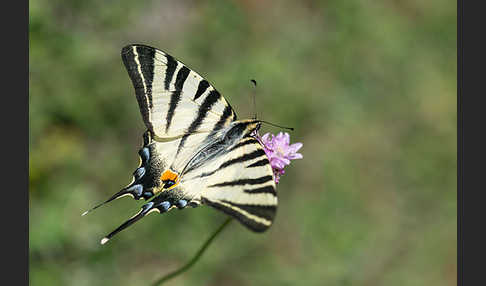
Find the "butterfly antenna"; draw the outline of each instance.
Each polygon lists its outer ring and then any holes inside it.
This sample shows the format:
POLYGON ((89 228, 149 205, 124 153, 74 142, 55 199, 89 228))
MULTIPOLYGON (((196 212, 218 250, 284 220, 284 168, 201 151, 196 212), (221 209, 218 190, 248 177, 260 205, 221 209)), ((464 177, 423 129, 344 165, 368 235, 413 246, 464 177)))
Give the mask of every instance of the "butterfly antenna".
POLYGON ((256 90, 257 84, 256 80, 252 79, 249 81, 253 84, 252 99, 252 103, 254 112, 254 116, 253 119, 255 119, 257 118, 256 101, 256 90))
MULTIPOLYGON (((252 99, 253 109, 255 113, 253 119, 255 119, 257 118, 256 101, 256 90, 257 84, 256 80, 252 79, 250 81, 253 85, 252 99)), ((272 126, 273 126, 289 130, 293 131, 295 129, 291 127, 286 127, 271 123, 266 121, 260 120, 260 122, 268 124, 272 126)))
POLYGON ((275 127, 279 127, 280 128, 289 130, 293 131, 294 129, 295 128, 282 126, 275 124, 265 121, 261 120, 259 122, 265 123, 275 127))

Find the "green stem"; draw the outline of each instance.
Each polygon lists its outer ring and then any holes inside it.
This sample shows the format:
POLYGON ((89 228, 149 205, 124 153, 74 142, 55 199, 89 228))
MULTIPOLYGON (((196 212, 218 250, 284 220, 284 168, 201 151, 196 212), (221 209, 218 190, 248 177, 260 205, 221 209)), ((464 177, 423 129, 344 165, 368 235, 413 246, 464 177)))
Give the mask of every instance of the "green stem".
POLYGON ((196 263, 217 235, 231 222, 232 218, 230 217, 226 219, 212 235, 203 245, 192 259, 186 264, 180 268, 174 271, 169 273, 162 277, 152 284, 152 286, 155 286, 160 285, 165 282, 181 274, 186 271, 196 263))

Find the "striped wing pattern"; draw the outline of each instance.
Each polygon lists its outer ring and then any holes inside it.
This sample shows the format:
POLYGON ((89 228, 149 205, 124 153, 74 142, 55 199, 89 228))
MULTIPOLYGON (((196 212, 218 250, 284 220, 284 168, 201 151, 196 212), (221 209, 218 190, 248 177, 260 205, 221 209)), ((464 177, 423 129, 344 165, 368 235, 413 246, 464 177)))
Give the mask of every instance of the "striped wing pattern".
POLYGON ((182 192, 190 192, 194 190, 198 190, 201 202, 224 212, 234 217, 250 229, 259 232, 264 231, 271 225, 276 213, 277 205, 277 196, 275 182, 273 178, 273 172, 262 146, 253 137, 247 137, 231 147, 221 156, 206 164, 204 168, 199 168, 184 175, 181 182, 182 192))
POLYGON ((228 103, 213 86, 199 75, 171 56, 157 49, 142 45, 129 45, 122 49, 121 56, 135 89, 137 99, 143 119, 148 129, 158 138, 169 138, 197 132, 209 132, 222 127, 236 119, 236 115, 228 103))
POLYGON ((171 56, 157 49, 143 45, 130 45, 123 48, 121 53, 123 61, 134 86, 136 96, 143 119, 148 130, 144 135, 144 144, 139 152, 141 159, 140 166, 134 173, 134 178, 128 186, 94 209, 107 202, 128 195, 136 199, 150 199, 139 212, 117 228, 102 240, 102 244, 120 231, 152 212, 164 213, 173 208, 183 209, 188 205, 194 207, 202 203, 228 214, 253 231, 262 232, 270 227, 276 214, 277 204, 276 186, 274 181, 272 169, 262 146, 251 135, 260 125, 259 120, 247 120, 237 121, 235 113, 227 102, 211 84, 199 75, 171 56), (178 184, 168 189, 161 182, 161 175, 168 171, 178 175, 178 184))

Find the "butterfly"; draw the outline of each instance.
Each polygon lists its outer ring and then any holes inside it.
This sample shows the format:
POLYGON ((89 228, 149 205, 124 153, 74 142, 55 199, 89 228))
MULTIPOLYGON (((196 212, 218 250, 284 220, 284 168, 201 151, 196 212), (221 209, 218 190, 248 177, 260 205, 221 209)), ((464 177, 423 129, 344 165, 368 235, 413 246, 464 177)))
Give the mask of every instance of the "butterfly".
POLYGON ((144 199, 149 201, 142 206, 140 211, 102 239, 101 244, 105 243, 119 232, 145 216, 153 212, 164 213, 174 208, 183 209, 190 206, 208 205, 236 219, 250 230, 261 233, 270 227, 275 217, 277 208, 277 193, 271 165, 261 144, 253 136, 263 122, 256 119, 238 120, 236 114, 224 97, 205 79, 169 54, 150 46, 135 44, 124 47, 121 52, 122 59, 135 90, 136 97, 143 120, 147 129, 143 135, 143 147, 139 150, 140 162, 139 167, 134 171, 132 182, 107 200, 84 213, 84 215, 104 204, 122 197, 129 196, 137 200, 144 199))

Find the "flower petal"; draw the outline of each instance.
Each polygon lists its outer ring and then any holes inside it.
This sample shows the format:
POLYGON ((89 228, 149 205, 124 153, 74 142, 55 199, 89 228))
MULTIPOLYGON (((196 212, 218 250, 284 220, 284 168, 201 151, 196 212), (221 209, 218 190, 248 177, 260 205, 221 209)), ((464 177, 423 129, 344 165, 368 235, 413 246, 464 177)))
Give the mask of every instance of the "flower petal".
POLYGON ((295 143, 289 146, 289 148, 293 154, 294 153, 297 152, 303 145, 302 143, 298 142, 299 143, 295 143))
POLYGON ((272 168, 275 182, 278 184, 280 178, 285 172, 284 167, 290 164, 291 160, 303 158, 302 154, 296 152, 304 145, 299 142, 290 145, 290 135, 287 133, 280 132, 276 135, 269 133, 267 133, 260 137, 259 132, 255 132, 251 135, 258 140, 263 147, 263 148, 272 168))
POLYGON ((261 138, 261 139, 265 144, 268 140, 269 142, 268 138, 270 135, 270 133, 268 133, 264 134, 261 138))
POLYGON ((295 153, 291 154, 288 158, 291 160, 298 159, 302 159, 303 157, 303 155, 299 153, 295 153))
POLYGON ((290 136, 286 131, 284 134, 284 143, 287 145, 291 144, 290 143, 290 136))
POLYGON ((276 142, 278 142, 279 145, 282 144, 286 143, 285 142, 285 137, 283 133, 281 132, 279 132, 277 136, 275 136, 273 141, 276 142))
POLYGON ((279 157, 273 157, 272 159, 271 157, 270 163, 272 167, 272 168, 276 168, 283 169, 286 165, 285 161, 281 160, 283 159, 279 157))
POLYGON ((284 157, 280 159, 284 162, 285 165, 289 165, 290 164, 290 160, 287 158, 284 157))

